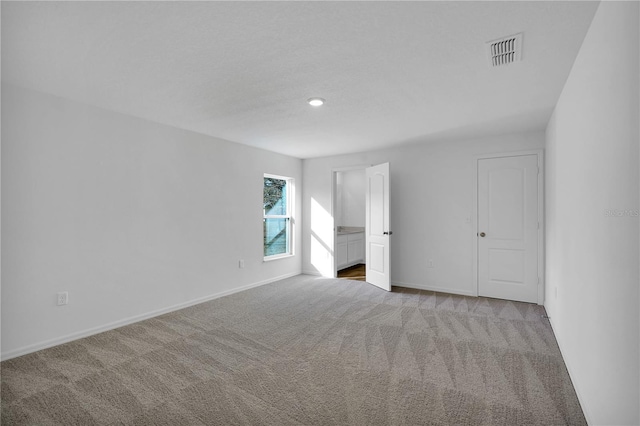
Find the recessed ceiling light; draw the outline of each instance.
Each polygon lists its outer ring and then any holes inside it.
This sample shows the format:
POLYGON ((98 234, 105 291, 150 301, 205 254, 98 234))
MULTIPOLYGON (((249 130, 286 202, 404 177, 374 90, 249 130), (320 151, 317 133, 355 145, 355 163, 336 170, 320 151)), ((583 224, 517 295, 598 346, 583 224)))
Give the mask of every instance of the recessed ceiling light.
POLYGON ((325 102, 325 100, 321 98, 317 97, 313 97, 315 98, 310 98, 308 99, 308 103, 312 106, 320 106, 324 104, 325 102))

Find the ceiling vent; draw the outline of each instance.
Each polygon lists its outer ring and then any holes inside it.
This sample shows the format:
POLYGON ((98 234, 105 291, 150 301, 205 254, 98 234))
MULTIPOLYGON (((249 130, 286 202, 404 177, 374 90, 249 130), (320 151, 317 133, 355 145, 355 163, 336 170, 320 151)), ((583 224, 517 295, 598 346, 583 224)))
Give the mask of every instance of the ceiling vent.
POLYGON ((487 42, 486 45, 490 67, 497 67, 506 65, 521 60, 522 42, 522 33, 487 42))

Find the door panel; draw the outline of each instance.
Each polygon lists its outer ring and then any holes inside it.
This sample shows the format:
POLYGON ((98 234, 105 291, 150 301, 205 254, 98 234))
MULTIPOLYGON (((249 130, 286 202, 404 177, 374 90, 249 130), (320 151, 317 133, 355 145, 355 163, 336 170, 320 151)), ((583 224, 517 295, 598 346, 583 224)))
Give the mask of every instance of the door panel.
POLYGON ((524 270, 525 262, 523 250, 489 249, 489 279, 492 281, 498 281, 516 283, 524 283, 525 278, 524 270))
POLYGON ((366 203, 366 242, 365 246, 366 256, 366 281, 388 291, 391 291, 390 274, 390 248, 389 211, 390 207, 389 198, 389 162, 366 169, 367 182, 366 203))
POLYGON ((384 203, 385 189, 385 174, 377 172, 370 176, 367 175, 369 182, 368 194, 370 198, 368 204, 370 216, 369 224, 371 233, 375 235, 383 235, 385 227, 384 203))
POLYGON ((523 170, 519 169, 499 169, 489 171, 488 199, 488 206, 490 210, 487 215, 489 221, 487 230, 494 239, 509 240, 523 240, 524 218, 524 195, 523 191, 524 179, 523 170))
POLYGON ((535 303, 538 301, 538 160, 536 154, 530 155, 484 159, 478 160, 478 293, 482 296, 535 303))

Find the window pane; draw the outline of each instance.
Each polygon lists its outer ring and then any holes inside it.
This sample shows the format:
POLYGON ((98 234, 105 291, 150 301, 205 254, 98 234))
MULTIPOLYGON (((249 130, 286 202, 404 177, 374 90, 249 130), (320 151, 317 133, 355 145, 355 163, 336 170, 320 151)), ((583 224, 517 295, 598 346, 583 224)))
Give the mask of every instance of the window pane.
POLYGON ((279 179, 265 177, 264 180, 263 203, 264 213, 266 215, 287 215, 287 181, 279 179))
POLYGON ((269 256, 289 253, 288 241, 289 241, 289 218, 280 218, 276 219, 264 218, 264 256, 269 256))

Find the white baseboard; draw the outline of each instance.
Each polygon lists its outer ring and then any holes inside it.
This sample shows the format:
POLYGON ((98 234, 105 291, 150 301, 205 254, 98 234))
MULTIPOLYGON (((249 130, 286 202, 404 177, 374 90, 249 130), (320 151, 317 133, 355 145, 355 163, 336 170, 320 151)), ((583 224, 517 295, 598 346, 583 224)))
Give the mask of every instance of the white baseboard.
POLYGON ((560 350, 561 355, 568 372, 574 389, 586 420, 588 425, 596 424, 592 420, 593 418, 590 414, 588 408, 585 403, 580 391, 576 386, 576 381, 574 380, 575 374, 573 374, 571 365, 568 362, 568 360, 564 354, 566 353, 563 349, 563 344, 559 338, 557 333, 555 332, 556 328, 554 326, 553 319, 549 317, 549 321, 555 337, 557 343, 560 350))
POLYGON ((168 307, 137 315, 113 322, 45 341, 2 353, 0 357, 2 361, 17 357, 79 339, 107 331, 141 321, 181 309, 229 295, 298 275, 301 273, 295 272, 253 283, 229 290, 202 297, 168 307))
POLYGON ((316 271, 304 271, 303 269, 302 274, 306 275, 319 276, 323 276, 320 272, 316 271))
POLYGON ((475 297, 478 295, 473 292, 457 289, 442 287, 431 285, 416 284, 410 283, 397 282, 393 282, 391 286, 395 286, 431 291, 460 295, 475 297))

